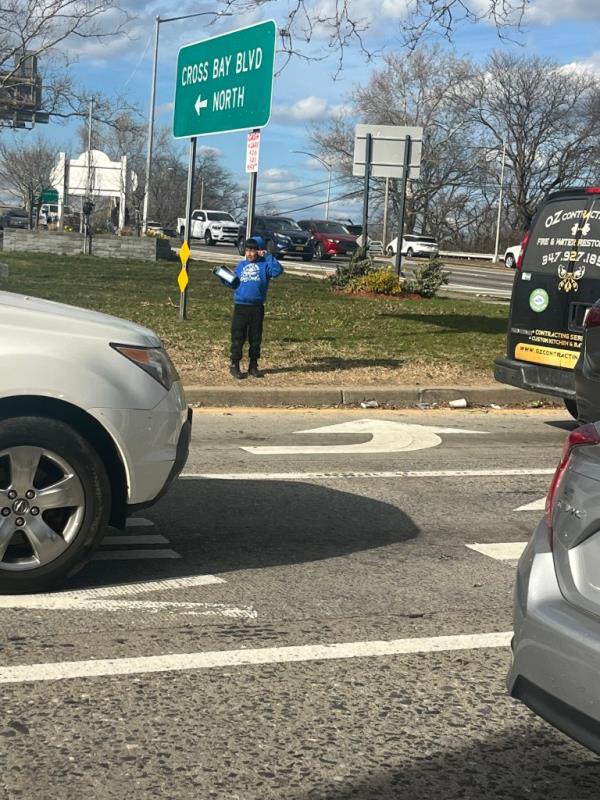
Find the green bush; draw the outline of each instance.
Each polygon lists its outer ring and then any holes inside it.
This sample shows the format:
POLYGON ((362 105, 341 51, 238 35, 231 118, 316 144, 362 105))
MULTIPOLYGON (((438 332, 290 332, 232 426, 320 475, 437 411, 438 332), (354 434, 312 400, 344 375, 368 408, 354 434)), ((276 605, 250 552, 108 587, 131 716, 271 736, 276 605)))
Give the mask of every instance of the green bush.
POLYGON ((425 298, 434 298, 440 287, 448 284, 450 273, 443 269, 443 263, 437 258, 433 258, 427 264, 416 269, 414 279, 408 282, 405 286, 405 291, 417 294, 425 298))
POLYGON ((355 293, 360 292, 371 292, 384 295, 393 296, 398 296, 402 294, 404 289, 404 283, 398 277, 391 267, 387 267, 370 273, 352 278, 347 285, 347 289, 351 292, 355 293))
POLYGON ((369 258, 365 247, 359 247, 352 255, 349 262, 340 263, 337 267, 335 273, 329 277, 330 284, 333 288, 340 289, 346 288, 351 280, 368 274, 374 271, 373 260, 369 258))

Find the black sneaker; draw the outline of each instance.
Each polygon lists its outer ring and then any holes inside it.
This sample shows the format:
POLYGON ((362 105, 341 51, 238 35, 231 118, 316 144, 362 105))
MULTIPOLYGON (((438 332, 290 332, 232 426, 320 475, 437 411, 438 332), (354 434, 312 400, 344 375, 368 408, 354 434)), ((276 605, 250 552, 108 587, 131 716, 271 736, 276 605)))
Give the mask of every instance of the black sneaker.
POLYGON ((230 364, 229 370, 232 377, 239 380, 245 377, 240 370, 239 363, 234 363, 230 364))
POLYGON ((263 373, 259 371, 257 362, 250 362, 248 372, 249 375, 255 378, 260 378, 265 377, 263 373))

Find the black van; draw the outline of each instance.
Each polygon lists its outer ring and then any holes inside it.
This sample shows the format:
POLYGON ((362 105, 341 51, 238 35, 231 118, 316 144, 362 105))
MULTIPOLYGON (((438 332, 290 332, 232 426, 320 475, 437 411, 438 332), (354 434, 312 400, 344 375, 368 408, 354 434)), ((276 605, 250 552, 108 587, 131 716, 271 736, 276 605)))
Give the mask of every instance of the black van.
POLYGON ((563 398, 567 409, 576 419, 577 415, 573 371, 583 340, 583 322, 586 311, 600 296, 600 187, 571 189, 550 194, 539 207, 530 227, 523 240, 514 280, 508 329, 506 358, 496 359, 494 372, 496 380, 525 389, 563 398))

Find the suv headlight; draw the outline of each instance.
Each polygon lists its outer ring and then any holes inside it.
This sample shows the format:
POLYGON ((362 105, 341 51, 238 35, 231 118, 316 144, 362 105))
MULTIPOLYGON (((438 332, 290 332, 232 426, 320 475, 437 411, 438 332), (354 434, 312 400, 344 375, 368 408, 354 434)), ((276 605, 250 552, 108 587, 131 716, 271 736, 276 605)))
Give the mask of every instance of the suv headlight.
POLYGON ((175 381, 179 380, 179 376, 176 369, 166 351, 161 347, 154 348, 125 345, 114 343, 110 343, 111 347, 141 368, 162 385, 168 392, 175 381))
POLYGON ((278 233, 274 233, 274 238, 284 241, 288 242, 290 241, 289 237, 278 233))

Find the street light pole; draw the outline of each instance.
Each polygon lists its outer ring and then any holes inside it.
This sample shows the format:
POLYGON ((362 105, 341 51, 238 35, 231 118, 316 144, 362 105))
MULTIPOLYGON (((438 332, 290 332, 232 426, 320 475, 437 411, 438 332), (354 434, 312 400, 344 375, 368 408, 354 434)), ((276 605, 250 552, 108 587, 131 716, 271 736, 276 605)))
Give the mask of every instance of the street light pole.
POLYGON ((157 62, 159 38, 159 28, 161 20, 158 14, 155 19, 155 35, 152 74, 149 117, 148 124, 147 149, 146 167, 145 184, 143 206, 142 233, 145 234, 147 229, 149 197, 149 193, 152 159, 156 90, 157 62))
POLYGON ((324 166, 328 171, 329 175, 328 179, 328 183, 326 205, 325 214, 326 220, 329 220, 330 204, 331 187, 332 175, 332 169, 334 168, 320 157, 312 153, 305 151, 297 151, 295 150, 291 152, 306 155, 316 160, 324 166))
POLYGON ((494 257, 494 263, 498 263, 499 249, 499 243, 501 219, 503 195, 503 190, 505 166, 506 148, 506 138, 503 138, 502 162, 501 169, 500 186, 496 233, 494 257))
POLYGON ((211 16, 215 18, 233 16, 230 12, 211 12, 201 12, 173 17, 162 18, 158 14, 155 19, 155 36, 149 112, 148 123, 148 134, 145 181, 143 208, 142 231, 145 233, 147 229, 149 196, 149 192, 151 179, 152 163, 152 150, 153 146, 156 91, 157 65, 159 38, 159 29, 161 24, 171 22, 202 16, 211 16))

